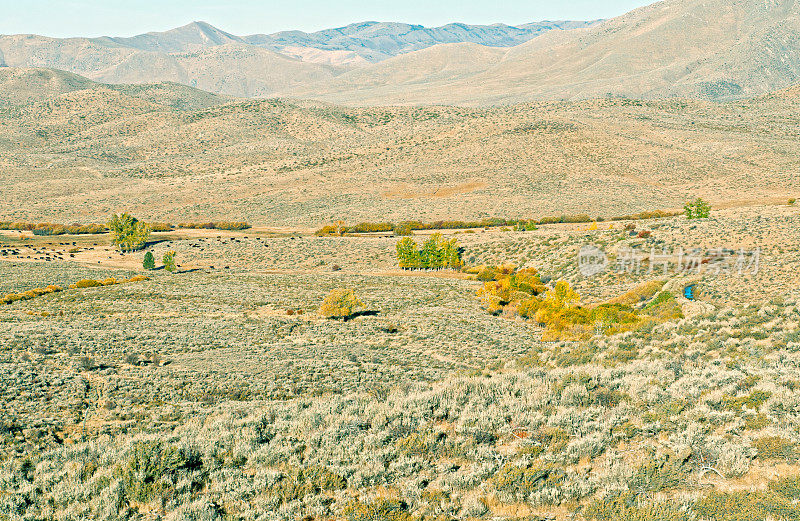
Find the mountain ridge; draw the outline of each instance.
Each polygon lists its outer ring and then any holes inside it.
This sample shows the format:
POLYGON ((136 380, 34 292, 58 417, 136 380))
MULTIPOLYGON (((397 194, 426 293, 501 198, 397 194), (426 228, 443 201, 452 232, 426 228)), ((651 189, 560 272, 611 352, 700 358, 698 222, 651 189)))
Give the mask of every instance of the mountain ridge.
POLYGON ((141 50, 171 53, 178 52, 183 52, 211 45, 223 45, 227 43, 244 43, 242 38, 217 28, 207 22, 195 21, 183 26, 162 32, 150 32, 130 37, 102 37, 93 39, 99 41, 106 41, 141 50))
POLYGON ((245 41, 258 45, 264 45, 279 49, 283 46, 303 44, 304 46, 327 50, 347 50, 360 53, 365 58, 372 62, 381 61, 390 57, 440 44, 451 43, 473 43, 494 47, 512 47, 552 30, 569 30, 597 24, 600 20, 591 21, 542 21, 514 26, 503 24, 475 25, 460 23, 452 23, 437 27, 427 27, 417 24, 367 21, 310 33, 299 31, 286 31, 265 35, 253 35, 244 37, 245 41))
MULTIPOLYGON (((436 104, 481 105, 539 100, 578 99, 613 97, 652 99, 677 97, 706 99, 718 101, 759 96, 800 82, 800 0, 772 0, 767 3, 757 0, 667 0, 640 8, 592 27, 567 31, 552 31, 507 50, 501 60, 487 62, 456 80, 441 81, 435 74, 419 80, 415 89, 387 89, 396 82, 394 78, 382 78, 384 87, 377 89, 371 87, 384 71, 377 67, 338 76, 318 85, 306 86, 301 91, 281 94, 356 105, 385 104, 436 104), (362 85, 354 85, 347 79, 356 73, 361 76, 362 85)), ((394 59, 406 61, 411 68, 421 54, 407 53, 394 59)))
POLYGON ((177 82, 228 96, 263 97, 302 89, 309 85, 322 84, 343 73, 405 53, 447 43, 469 42, 494 46, 515 45, 551 30, 566 30, 595 22, 549 22, 524 24, 519 27, 497 24, 486 26, 452 24, 436 28, 389 22, 363 22, 312 33, 293 31, 265 35, 237 36, 204 22, 197 21, 168 31, 147 33, 130 37, 68 38, 62 39, 36 35, 0 35, 0 57, 6 65, 17 67, 39 67, 63 70, 105 83, 149 83, 163 81, 177 82))
POLYGON ((73 72, 103 83, 146 83, 169 80, 229 96, 305 98, 346 105, 496 105, 541 100, 572 100, 609 97, 642 99, 695 98, 717 101, 756 97, 800 83, 800 0, 664 0, 602 22, 541 22, 517 26, 450 24, 435 28, 400 23, 362 22, 311 33, 288 31, 266 35, 236 36, 199 21, 172 30, 127 38, 55 39, 32 35, 0 36, 0 55, 8 66, 53 68, 73 72))

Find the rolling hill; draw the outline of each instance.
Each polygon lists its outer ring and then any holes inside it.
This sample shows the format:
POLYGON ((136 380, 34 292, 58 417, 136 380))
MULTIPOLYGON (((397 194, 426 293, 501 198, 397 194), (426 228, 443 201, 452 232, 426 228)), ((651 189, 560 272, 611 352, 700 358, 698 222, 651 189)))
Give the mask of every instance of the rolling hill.
MULTIPOLYGON (((360 68, 341 76, 326 84, 318 84, 288 92, 292 97, 325 98, 337 103, 348 104, 349 94, 354 94, 359 104, 403 104, 412 99, 417 99, 421 96, 433 96, 429 92, 432 85, 445 85, 474 76, 492 64, 500 63, 505 54, 505 50, 471 43, 460 43, 456 44, 444 44, 390 58, 370 67, 360 68), (365 100, 361 96, 365 93, 370 93, 365 100)), ((430 99, 434 103, 443 102, 443 99, 430 99)))
POLYGON ((28 35, 0 36, 0 57, 7 66, 44 67, 70 71, 103 83, 147 83, 171 81, 230 96, 307 98, 347 105, 433 104, 484 105, 516 103, 525 101, 619 97, 642 99, 699 98, 719 101, 759 96, 800 83, 800 0, 665 0, 604 22, 546 22, 517 26, 452 24, 437 28, 394 23, 367 22, 311 33, 291 31, 265 35, 235 36, 201 21, 162 33, 150 33, 129 38, 59 39, 28 35))
POLYGON ((179 84, 166 82, 155 84, 115 85, 104 85, 75 74, 54 70, 30 68, 0 68, 0 103, 21 107, 31 103, 55 99, 72 92, 101 90, 116 91, 128 96, 176 110, 199 110, 229 102, 229 98, 179 84))
POLYGON ((686 200, 701 195, 717 206, 745 201, 784 201, 800 192, 800 155, 797 119, 800 102, 794 91, 730 103, 682 100, 639 101, 619 98, 568 102, 542 102, 483 108, 447 107, 386 107, 352 108, 288 99, 230 100, 177 84, 139 85, 102 85, 58 71, 0 69, 0 91, 6 99, 0 109, 0 180, 5 192, 0 204, 1 218, 26 221, 88 222, 102 220, 113 211, 128 210, 151 221, 246 220, 255 224, 310 227, 341 219, 351 222, 547 216, 574 213, 610 216, 646 210, 680 208, 686 200))
POLYGON ((221 95, 244 97, 267 97, 281 90, 286 90, 332 78, 338 72, 334 67, 301 61, 266 49, 233 43, 204 48, 194 51, 171 54, 147 52, 135 52, 112 68, 93 74, 92 79, 107 83, 148 83, 156 81, 166 81, 184 84, 221 95))
POLYGON ((164 32, 153 32, 128 38, 116 37, 60 39, 34 35, 0 35, 0 66, 50 68, 75 73, 103 83, 150 83, 166 81, 179 83, 226 95, 246 97, 264 97, 331 81, 337 75, 401 54, 438 45, 466 42, 495 47, 507 47, 524 42, 548 31, 584 27, 594 22, 547 22, 527 24, 517 27, 498 24, 490 26, 474 26, 455 24, 437 28, 395 23, 368 22, 312 33, 293 31, 268 35, 236 36, 216 28, 205 22, 194 22, 185 26, 164 32))

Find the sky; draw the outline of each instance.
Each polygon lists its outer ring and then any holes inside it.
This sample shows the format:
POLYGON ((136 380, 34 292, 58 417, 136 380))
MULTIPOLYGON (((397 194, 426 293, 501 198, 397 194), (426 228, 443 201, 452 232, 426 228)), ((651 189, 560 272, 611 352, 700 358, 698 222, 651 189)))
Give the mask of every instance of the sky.
POLYGON ((614 17, 655 0, 396 0, 392 1, 366 0, 129 0, 0 0, 0 34, 37 34, 55 37, 84 36, 130 36, 150 31, 161 31, 184 25, 193 21, 205 21, 219 28, 237 35, 268 33, 292 29, 312 31, 363 21, 405 22, 433 26, 454 22, 477 24, 505 23, 511 25, 543 20, 583 20, 614 17))

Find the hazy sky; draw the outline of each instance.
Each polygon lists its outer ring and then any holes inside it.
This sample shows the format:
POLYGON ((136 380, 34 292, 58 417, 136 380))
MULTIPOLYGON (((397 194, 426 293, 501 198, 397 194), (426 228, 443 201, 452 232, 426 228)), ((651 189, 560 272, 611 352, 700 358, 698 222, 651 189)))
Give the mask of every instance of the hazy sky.
POLYGON ((128 36, 150 31, 159 31, 180 26, 195 20, 201 20, 238 35, 273 32, 290 29, 310 31, 345 25, 352 22, 372 20, 416 23, 428 26, 457 22, 479 24, 500 23, 515 24, 543 20, 567 19, 578 20, 614 17, 654 0, 395 0, 390 2, 377 0, 292 0, 288 1, 222 0, 0 0, 0 34, 32 33, 58 37, 75 36, 128 36))

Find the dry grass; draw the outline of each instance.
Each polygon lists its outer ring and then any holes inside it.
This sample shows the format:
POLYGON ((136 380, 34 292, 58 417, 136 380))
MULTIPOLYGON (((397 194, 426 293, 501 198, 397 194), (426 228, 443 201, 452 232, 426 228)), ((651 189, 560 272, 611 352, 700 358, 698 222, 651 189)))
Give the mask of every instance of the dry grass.
POLYGON ((248 221, 257 226, 317 227, 342 219, 348 222, 459 219, 478 219, 488 217, 525 218, 584 213, 609 217, 656 209, 680 209, 687 200, 701 195, 717 207, 733 200, 782 201, 800 191, 794 172, 800 164, 795 121, 797 99, 780 97, 723 104, 688 101, 599 100, 569 103, 537 103, 485 109, 442 107, 410 108, 345 108, 305 102, 274 100, 249 101, 194 110, 179 110, 142 99, 139 94, 88 90, 76 98, 75 93, 49 98, 47 94, 0 110, 0 159, 4 192, 0 213, 3 220, 82 222, 106 219, 110 210, 127 210, 147 221, 248 221))
MULTIPOLYGON (((715 246, 720 239, 763 242, 768 259, 759 278, 701 277, 702 299, 711 311, 644 330, 574 342, 542 342, 534 325, 485 314, 474 296, 479 283, 458 273, 393 275, 395 238, 266 235, 259 231, 179 233, 152 247, 157 257, 171 248, 186 265, 182 273, 148 272, 151 280, 54 293, 0 307, 0 393, 5 405, 0 434, 0 482, 8 495, 24 502, 0 502, 0 516, 42 518, 64 516, 103 518, 161 512, 169 516, 294 519, 309 515, 335 518, 376 515, 418 521, 444 515, 457 519, 527 516, 562 519, 582 511, 621 516, 620 505, 638 504, 639 519, 656 520, 660 499, 680 498, 689 513, 738 501, 759 513, 787 503, 793 484, 779 480, 794 473, 800 444, 797 405, 800 395, 798 316, 797 253, 777 239, 795 241, 798 217, 785 207, 721 210, 710 220, 689 222, 679 217, 636 223, 654 231, 648 240, 632 236, 622 227, 588 232, 575 225, 546 225, 533 232, 449 232, 460 241, 471 264, 502 264, 495 258, 537 268, 541 274, 572 281, 589 300, 600 302, 624 293, 630 302, 661 287, 646 276, 615 275, 582 280, 573 259, 578 246, 588 240, 607 245, 685 242, 715 246), (345 322, 325 320, 315 312, 329 291, 351 287, 372 313, 345 322), (748 286, 756 285, 760 299, 753 298, 748 286), (592 503, 612 510, 586 510, 592 503)), ((138 274, 87 261, 5 258, 0 259, 0 293, 19 292, 56 283, 66 287, 82 279, 125 280, 138 274)), ((74 242, 41 237, 23 241, 4 234, 0 251, 66 253, 74 242)))

